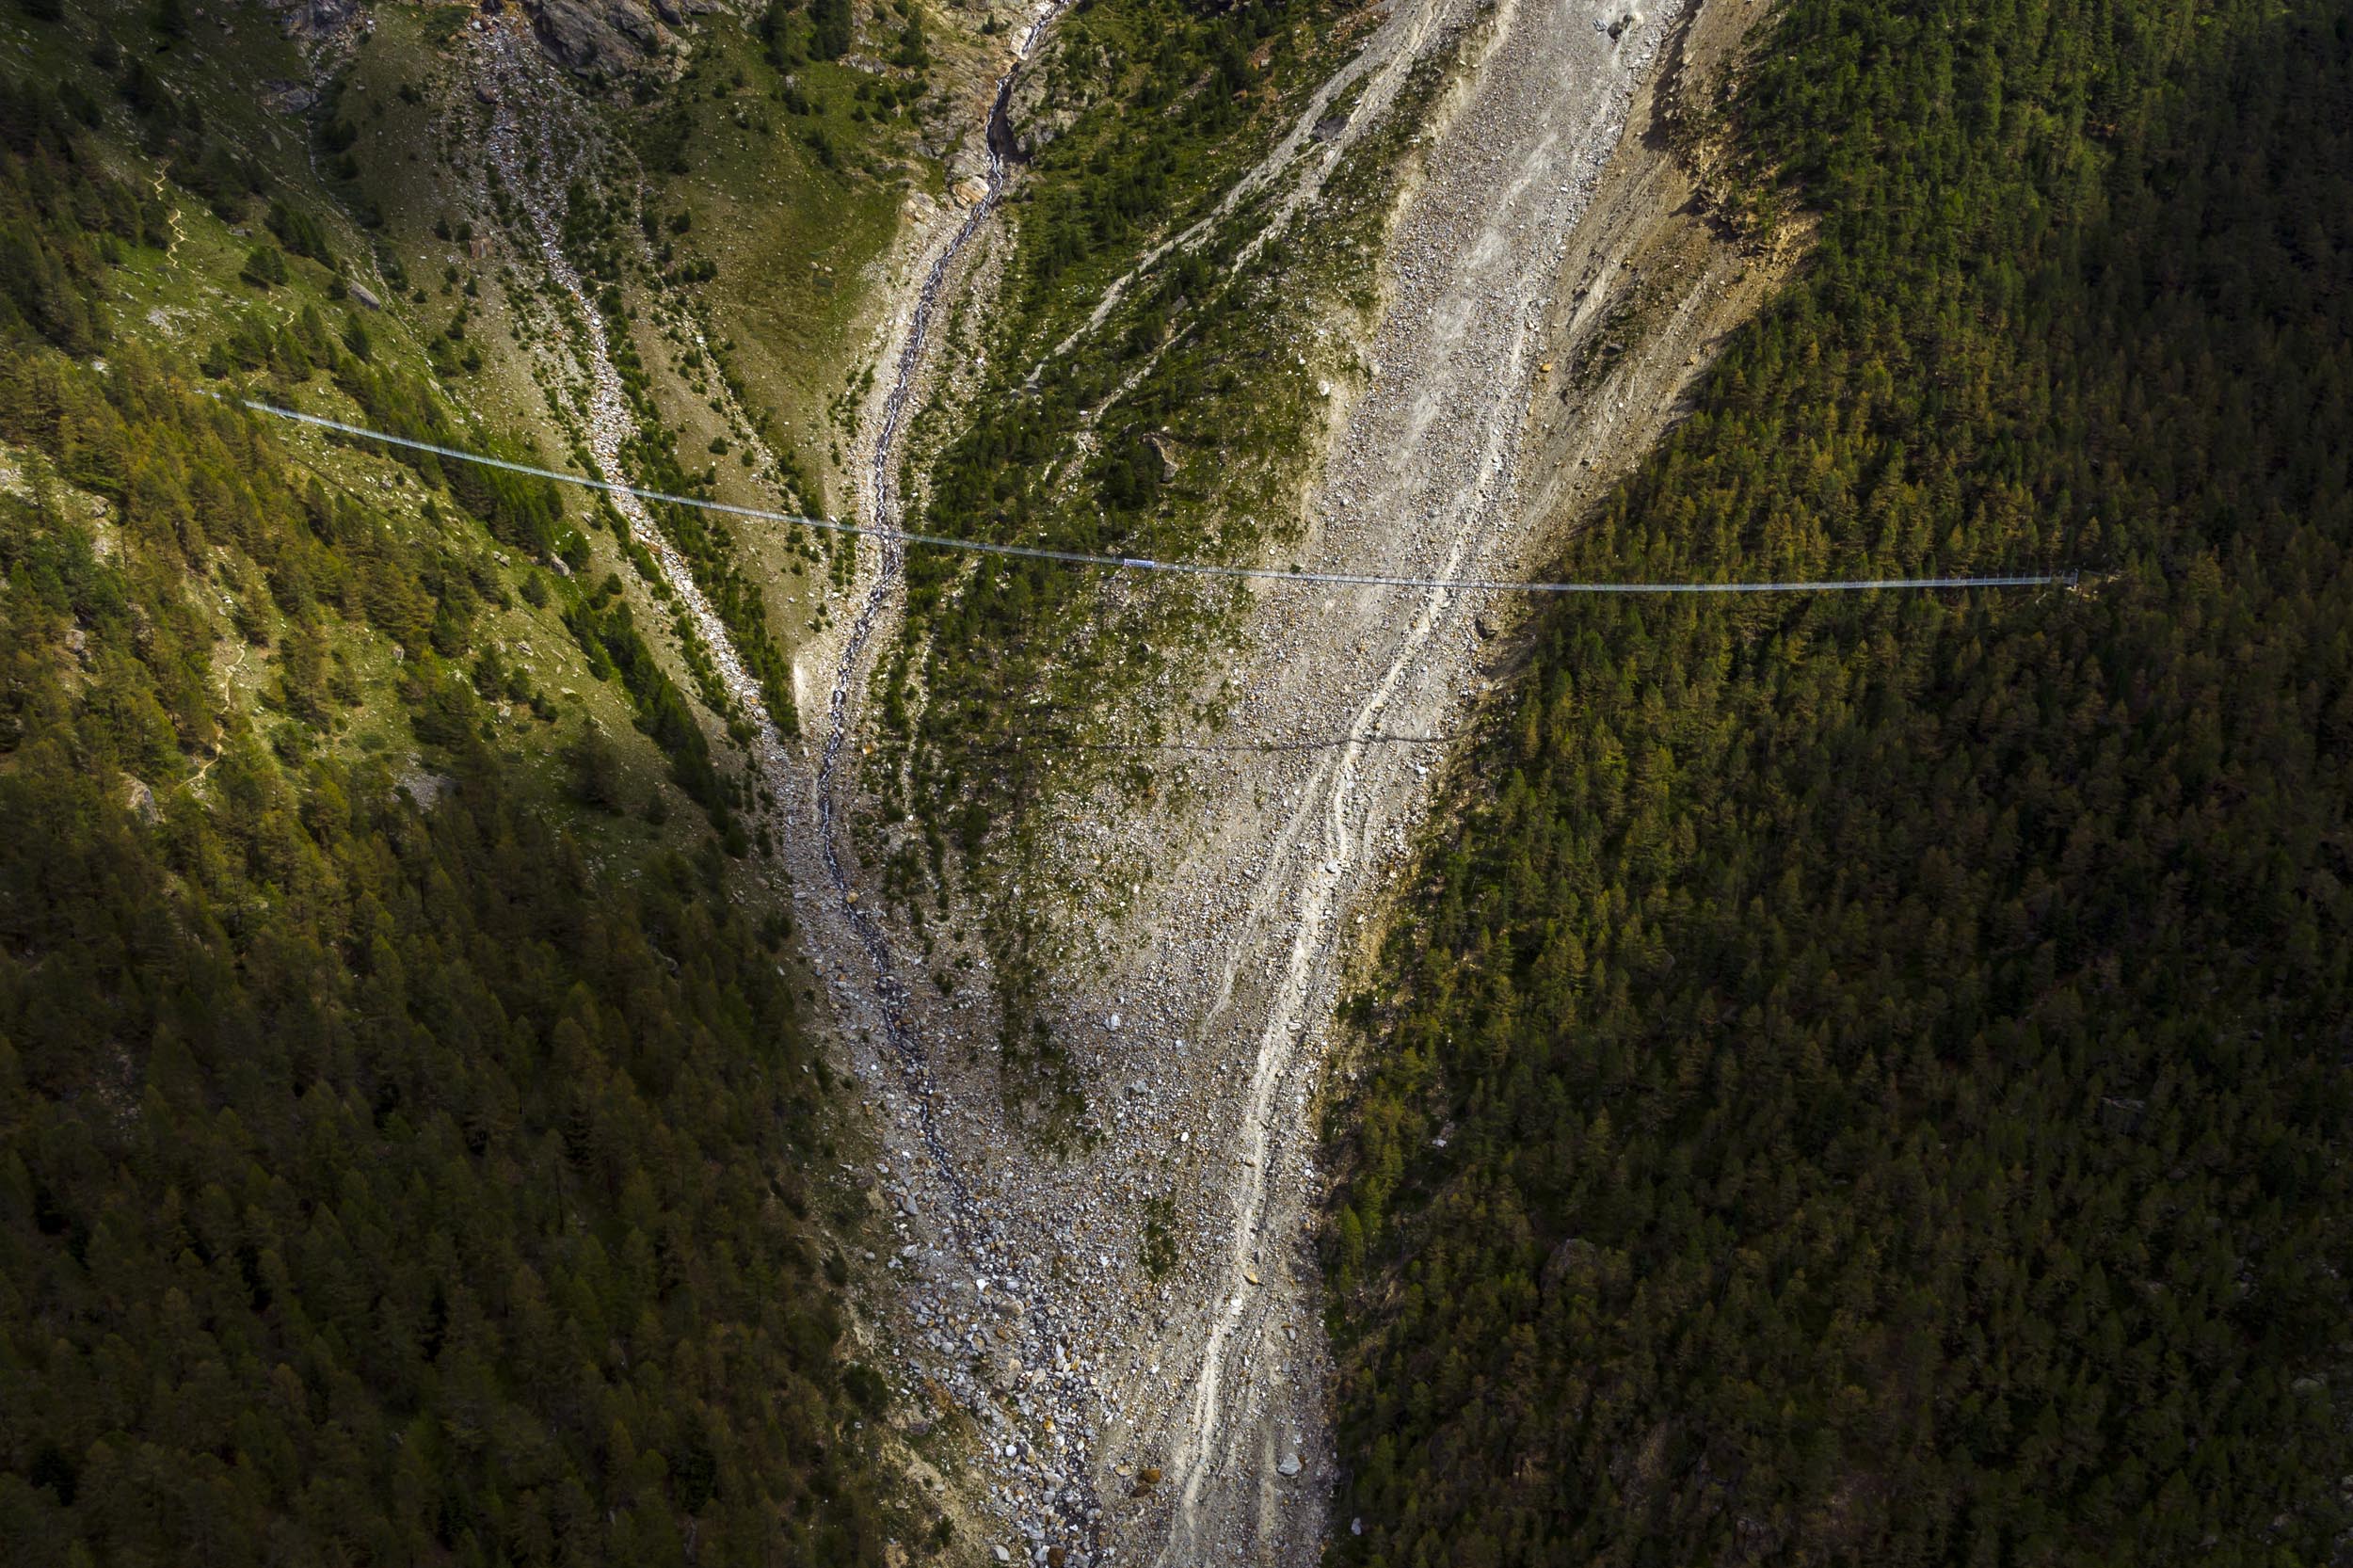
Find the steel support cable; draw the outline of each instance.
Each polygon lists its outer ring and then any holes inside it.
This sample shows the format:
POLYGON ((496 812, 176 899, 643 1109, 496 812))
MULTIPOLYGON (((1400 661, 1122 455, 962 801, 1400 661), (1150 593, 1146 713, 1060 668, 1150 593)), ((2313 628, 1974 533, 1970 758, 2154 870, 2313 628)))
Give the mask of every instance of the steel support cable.
POLYGON ((1092 568, 1330 585, 1480 592, 1609 595, 1696 595, 2023 587, 2075 584, 2076 572, 2057 573, 1732 583, 1571 583, 1479 579, 1450 579, 1294 570, 1107 555, 947 536, 787 513, 634 487, 413 439, 249 399, 236 399, 248 410, 335 433, 610 494, 625 494, 642 501, 933 548, 1092 568))
POLYGON ((957 743, 925 742, 926 748, 961 756, 990 756, 1032 752, 1101 752, 1270 753, 1335 749, 1349 745, 1441 745, 1468 737, 1465 730, 1448 734, 1391 734, 1377 732, 1290 740, 1246 741, 1226 743, 1162 742, 1098 742, 1039 740, 957 743))

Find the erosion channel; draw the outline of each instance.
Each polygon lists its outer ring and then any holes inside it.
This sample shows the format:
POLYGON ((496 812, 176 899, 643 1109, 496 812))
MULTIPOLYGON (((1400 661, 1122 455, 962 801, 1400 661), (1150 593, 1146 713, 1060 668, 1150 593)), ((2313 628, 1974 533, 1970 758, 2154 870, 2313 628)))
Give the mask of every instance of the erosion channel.
MULTIPOLYGON (((992 1552, 1039 1563, 1312 1561, 1321 1555, 1335 1469, 1311 1228, 1321 1192, 1311 1119, 1336 985, 1354 934, 1404 850, 1435 761, 1430 750, 1369 744, 1219 757, 1208 811, 1161 811, 1107 795, 1058 803, 1058 888, 1100 886, 1107 867, 1144 866, 1109 968, 1057 975, 1051 999, 1104 1135, 1049 1156, 1005 1122, 988 1060, 986 1002, 935 987, 861 876, 846 835, 870 646, 898 611, 901 548, 887 536, 866 561, 861 604, 840 646, 809 799, 820 829, 808 932, 884 1145, 878 1172, 904 1244, 887 1262, 905 1381, 965 1409, 984 1435, 982 1505, 999 1518, 992 1552), (1156 1279, 1136 1255, 1148 1214, 1177 1238, 1178 1265, 1156 1279)), ((1460 46, 1454 76, 1431 108, 1380 265, 1381 304, 1358 382, 1336 390, 1300 522, 1296 559, 1330 569, 1451 578, 1521 574, 1542 541, 1519 498, 1522 445, 1556 280, 1680 6, 1645 12, 1593 0, 1401 0, 1242 184, 1266 225, 1312 221, 1313 189, 1337 154, 1310 133, 1337 91, 1357 90, 1354 126, 1372 120, 1426 51, 1460 46)), ((1243 693, 1237 715, 1253 734, 1356 736, 1454 730, 1479 686, 1481 605, 1462 592, 1269 584, 1249 607, 1239 661, 1213 673, 1243 693)), ((1027 35, 991 106, 986 188, 913 273, 878 401, 869 409, 868 521, 897 528, 906 420, 969 246, 1016 173, 1004 118, 1014 78, 1053 17, 1045 10, 1027 35)))

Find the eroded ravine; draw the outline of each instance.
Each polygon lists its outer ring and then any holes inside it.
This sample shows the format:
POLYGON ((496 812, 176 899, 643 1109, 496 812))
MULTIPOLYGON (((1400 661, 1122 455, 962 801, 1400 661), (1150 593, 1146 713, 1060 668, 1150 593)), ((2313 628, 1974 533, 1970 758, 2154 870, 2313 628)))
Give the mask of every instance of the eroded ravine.
MULTIPOLYGON (((1106 866, 1153 868, 1121 890, 1130 909, 1099 980, 1074 964, 1052 996, 1089 1076, 1089 1100, 1119 1106, 1106 1144, 1053 1171, 1012 1171, 1002 1150, 999 1186, 1019 1211, 1010 1233, 1042 1255, 1078 1238, 1134 1235, 1144 1204, 1160 1204, 1184 1236, 1184 1266, 1160 1288, 1133 1269, 1080 1270, 1089 1288, 1068 1313, 1092 1343, 1110 1346, 1104 1463, 1164 1470, 1167 1485, 1122 1512, 1112 1544, 1170 1566, 1233 1557, 1305 1563, 1319 1555, 1336 1471, 1310 1224, 1321 1196, 1311 1123, 1344 935, 1424 806, 1429 763, 1399 747, 1353 745, 1235 762, 1176 792, 1197 808, 1166 810, 1108 793, 1075 809, 1053 836, 1065 850, 1036 871, 1043 884, 1101 888, 1106 866)), ((1443 578, 1514 576, 1529 542, 1517 479, 1543 319, 1564 251, 1626 126, 1631 101, 1679 7, 1643 16, 1589 0, 1435 5, 1416 21, 1429 38, 1469 29, 1460 78, 1429 115, 1417 186, 1396 218, 1383 264, 1385 305, 1369 344, 1369 381, 1345 392, 1298 557, 1313 567, 1443 578)), ((1478 603, 1461 593, 1277 585, 1259 593, 1229 679, 1241 695, 1227 715, 1247 735, 1454 730, 1479 680, 1478 603)), ((1082 896, 1064 916, 1080 923, 1097 917, 1082 896)))
MULTIPOLYGON (((1149 867, 1105 978, 1071 966, 1052 983, 1051 1006, 1081 1069, 1102 1138, 1050 1162, 1003 1123, 980 1011, 906 984, 883 920, 859 901, 840 817, 868 642, 897 610, 900 559, 887 541, 835 674, 818 776, 826 928, 811 935, 844 1017, 877 1049, 873 1099, 899 1228, 907 1337, 984 1432, 992 1506, 1039 1560, 1060 1544, 1070 1561, 1315 1560, 1335 1478, 1319 1283, 1306 1228, 1321 1198, 1310 1125, 1344 931, 1423 806, 1428 766, 1399 748, 1356 746, 1233 763, 1240 772, 1186 794, 1206 810, 1177 815, 1110 796, 1077 808, 1038 875, 1060 889, 1103 888, 1107 866, 1149 867), (1184 1237, 1183 1265, 1166 1280, 1141 1267, 1133 1241, 1155 1204, 1184 1237), (1110 1481, 1157 1473, 1165 1483, 1115 1497, 1110 1481)), ((1317 566, 1437 577, 1513 575, 1528 544, 1516 485, 1538 344, 1561 259, 1627 124, 1629 103, 1679 7, 1646 16, 1594 0, 1425 0, 1396 10, 1342 75, 1395 83, 1418 52, 1456 34, 1477 38, 1456 86, 1431 114, 1418 185, 1392 228, 1369 383, 1343 392, 1300 551, 1317 566)), ((1282 585, 1257 596, 1235 674, 1248 733, 1451 731, 1471 694, 1481 641, 1464 594, 1282 585)), ((992 209, 1005 172, 993 137, 988 193, 925 273, 879 414, 869 500, 872 521, 897 524, 899 439, 954 258, 992 209)), ((1292 136, 1245 179, 1254 185, 1303 167, 1298 202, 1275 202, 1279 221, 1311 209, 1320 177, 1310 138, 1292 136)), ((1064 918, 1100 922, 1080 892, 1064 918)))
POLYGON ((996 1245, 962 1167, 968 1152, 952 1146, 941 1122, 930 1042, 920 1036, 908 1014, 910 996, 881 920, 859 903, 840 821, 841 762, 858 722, 856 696, 872 637, 894 611, 903 581, 904 546, 889 531, 904 526, 898 472, 908 408, 926 370, 935 328, 966 252, 997 209, 1012 171, 1014 146, 1005 120, 1016 77, 1032 57, 1063 0, 1048 0, 1025 31, 994 91, 983 135, 986 163, 983 189, 947 242, 932 253, 905 322, 875 425, 866 499, 867 521, 881 533, 872 580, 839 649, 811 789, 830 926, 852 940, 867 972, 853 983, 823 933, 811 932, 820 968, 830 968, 835 999, 880 1038, 900 1080, 894 1100, 923 1150, 921 1209, 912 1189, 900 1197, 900 1212, 909 1220, 927 1209, 933 1273, 958 1282, 968 1276, 974 1324, 993 1325, 992 1347, 1013 1341, 1024 1365, 1042 1370, 1051 1360, 1059 1386, 1032 1384, 1025 1422, 1007 1422, 994 1404, 976 1400, 975 1416, 999 1418, 984 1448, 984 1467, 999 1471, 1048 1448, 1067 1458, 1048 1489, 993 1487, 991 1500, 1035 1552, 1080 1568, 1097 1560, 1101 1517, 1086 1440, 1088 1397, 1052 1304, 1033 1284, 1022 1261, 996 1245), (938 1256, 942 1241, 954 1256, 938 1256))
MULTIPOLYGON (((1393 297, 1376 340, 1374 381, 1337 435, 1316 528, 1327 561, 1360 568, 1404 555, 1440 579, 1488 574, 1517 524, 1514 484, 1536 312, 1547 299, 1555 262, 1623 128, 1631 89, 1673 11, 1627 26, 1621 8, 1511 0, 1496 10, 1482 60, 1433 147, 1423 189, 1403 215, 1392 245, 1393 297)), ((1248 1463, 1231 1410, 1274 1302, 1253 1307, 1245 1285, 1259 1244, 1307 1206, 1315 1178, 1305 1126, 1274 1115, 1282 1087, 1311 1098, 1318 1043, 1329 1019, 1342 915, 1367 883, 1367 842, 1419 812, 1421 777, 1400 754, 1350 744, 1310 767, 1273 839, 1277 873, 1264 878, 1247 921, 1221 965, 1209 1030, 1255 1035, 1234 1134, 1241 1149, 1218 1294, 1243 1301, 1244 1311, 1213 1317, 1192 1387, 1172 1412, 1166 1438, 1182 1486, 1172 1561, 1213 1540, 1237 1509, 1209 1507, 1224 1473, 1248 1463), (1262 943, 1275 950, 1272 974, 1238 986, 1236 969, 1262 943)), ((1389 718, 1440 728, 1463 706, 1461 685, 1477 649, 1465 596, 1440 589, 1419 595, 1357 594, 1347 617, 1363 635, 1342 649, 1325 637, 1304 661, 1313 683, 1277 682, 1268 705, 1277 714, 1327 714, 1336 734, 1364 734, 1389 718)), ((1329 1443, 1296 1408, 1288 1436, 1303 1448, 1329 1443)), ((1258 633, 1270 650, 1292 639, 1279 612, 1258 633)), ((1289 1276, 1304 1296, 1316 1288, 1305 1261, 1289 1276)), ((1342 608, 1297 602, 1309 617, 1342 608)))
MULTIPOLYGON (((904 547, 889 532, 904 525, 898 482, 907 408, 928 374, 933 334, 965 251, 986 224, 1005 188, 1016 141, 1005 120, 1015 79, 1059 7, 1048 6, 1032 25, 995 92, 984 136, 988 170, 983 192, 947 243, 931 252, 891 357, 893 372, 873 419, 865 512, 881 534, 861 603, 839 645, 811 791, 826 904, 808 939, 843 1020, 889 1064, 894 1081, 873 1083, 884 1112, 885 1180, 893 1185, 901 1230, 920 1236, 890 1261, 926 1276, 922 1289, 909 1289, 912 1337, 928 1335, 946 1384, 984 1429, 983 1465, 1000 1473, 986 1502, 1020 1538, 1024 1555, 1051 1563, 1086 1564, 1117 1557, 1096 1489, 1106 1468, 1095 1448, 1122 1403, 1104 1387, 1115 1372, 1084 1351, 1100 1339, 1081 1304, 1056 1298, 1031 1264, 1044 1250, 1006 1240, 1003 1224, 964 1174, 971 1163, 1000 1161, 1008 1151, 1001 1126, 968 1114, 960 1137, 950 1132, 941 1110, 952 1094, 936 1074, 937 1057, 961 1040, 936 1020, 934 999, 910 991, 889 929, 861 898, 843 824, 844 755, 854 755, 869 646, 899 611, 904 547), (991 1358, 1011 1347, 1014 1377, 980 1390, 952 1364, 967 1348, 991 1358), (899 1136, 920 1146, 922 1170, 915 1170, 899 1136)), ((1444 0, 1401 8, 1339 73, 1324 83, 1265 158, 1246 172, 1215 209, 1227 214, 1249 191, 1296 169, 1296 180, 1255 245, 1263 243, 1305 203, 1374 114, 1359 114, 1342 144, 1311 160, 1299 157, 1324 105, 1352 80, 1372 72, 1377 109, 1385 109, 1425 44, 1444 0)), ((1172 245, 1208 232, 1208 220, 1172 245)))

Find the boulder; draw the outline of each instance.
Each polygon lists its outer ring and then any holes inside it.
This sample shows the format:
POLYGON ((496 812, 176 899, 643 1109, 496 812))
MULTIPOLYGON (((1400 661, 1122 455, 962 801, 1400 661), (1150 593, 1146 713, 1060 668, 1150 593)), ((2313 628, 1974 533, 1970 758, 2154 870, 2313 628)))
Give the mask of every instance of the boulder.
POLYGON ((135 776, 125 776, 123 795, 125 806, 143 822, 152 824, 160 819, 152 786, 135 776))
POLYGON ((1164 432, 1152 432, 1144 438, 1145 443, 1160 459, 1161 466, 1161 479, 1163 483, 1173 483, 1177 477, 1180 470, 1174 443, 1164 432))
POLYGON ((2139 1130, 2146 1110, 2146 1100, 2137 1097, 2107 1096, 2101 1101, 2100 1119, 2105 1129, 2121 1136, 2131 1136, 2139 1130))
POLYGON ((312 87, 296 82, 275 80, 265 84, 262 96, 262 104, 269 111, 282 115, 296 116, 306 114, 317 104, 320 94, 312 87))
POLYGON ((1592 1242, 1573 1237, 1562 1240, 1549 1256, 1542 1271, 1540 1281, 1542 1291, 1548 1297, 1561 1288, 1595 1272, 1600 1260, 1599 1249, 1592 1242))

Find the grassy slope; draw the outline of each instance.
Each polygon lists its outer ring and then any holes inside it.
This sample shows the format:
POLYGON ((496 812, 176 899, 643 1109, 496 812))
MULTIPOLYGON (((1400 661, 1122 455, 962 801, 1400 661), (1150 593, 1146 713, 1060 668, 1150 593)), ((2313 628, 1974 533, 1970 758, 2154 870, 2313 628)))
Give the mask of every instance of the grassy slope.
POLYGON ((1608 505, 1561 576, 1744 579, 2080 565, 2082 593, 1564 607, 1541 620, 1529 668, 1432 860, 1366 1020, 1372 1072, 1342 1141, 1351 1176, 1330 1234, 1346 1485, 1336 1557, 1360 1562, 2321 1562, 2345 1551, 2347 956, 2353 498, 2352 229, 2353 28, 2343 7, 1917 7, 1804 0, 1786 12, 1740 103, 1749 145, 1822 225, 1812 266, 1715 370, 1694 414, 1608 505))
MULTIPOLYGON (((850 120, 856 72, 837 62, 809 62, 790 72, 813 111, 796 116, 771 96, 785 78, 751 34, 712 25, 681 88, 700 107, 702 127, 690 143, 691 172, 664 181, 664 198, 693 214, 693 231, 720 269, 703 294, 714 320, 737 344, 741 375, 777 413, 779 427, 811 474, 841 472, 832 456, 826 411, 855 363, 873 305, 868 268, 875 267, 900 232, 901 210, 909 188, 941 194, 938 166, 917 160, 911 129, 850 120), (808 151, 808 136, 820 129, 859 167, 854 171, 826 168, 808 151), (735 123, 737 105, 772 128, 765 133, 735 123), (707 95, 723 84, 732 88, 723 99, 707 95)), ((807 498, 820 508, 833 492, 807 498)))
MULTIPOLYGON (((642 362, 650 417, 643 477, 758 506, 821 508, 840 488, 851 407, 840 400, 888 280, 879 264, 901 234, 907 190, 941 188, 939 167, 923 152, 925 136, 943 143, 966 77, 989 70, 971 40, 951 31, 935 40, 939 60, 876 72, 843 61, 777 59, 764 44, 757 13, 713 13, 688 31, 682 62, 552 107, 590 133, 600 152, 584 169, 606 198, 625 316, 610 324, 642 362), (880 85, 913 97, 920 79, 922 105, 885 113, 880 85), (649 218, 656 265, 645 264, 636 230, 649 218), (758 438, 781 467, 744 462, 758 438)), ((553 420, 507 288, 535 289, 530 238, 517 231, 520 264, 477 264, 452 232, 462 219, 488 234, 492 217, 475 200, 485 110, 466 72, 467 12, 443 5, 384 5, 318 120, 352 127, 359 174, 335 191, 382 220, 370 242, 395 261, 421 298, 375 285, 428 344, 463 310, 474 369, 440 362, 446 392, 499 429, 539 434, 539 448, 561 458, 571 439, 553 420)), ((821 617, 806 551, 787 529, 721 523, 711 536, 712 571, 744 574, 783 649, 821 617)), ((592 533, 598 573, 618 567, 670 676, 691 691, 696 651, 668 629, 669 612, 637 589, 619 553, 592 533)), ((901 18, 860 24, 858 54, 894 57, 901 18)), ((716 744, 726 729, 715 708, 705 727, 716 744)))
MULTIPOLYGON (((167 184, 160 198, 173 213, 178 243, 167 249, 132 249, 104 280, 109 306, 125 341, 143 341, 187 364, 250 320, 279 330, 313 308, 338 335, 354 319, 369 333, 373 364, 394 374, 434 378, 421 340, 447 321, 455 302, 430 291, 424 305, 397 298, 372 263, 375 236, 345 216, 334 185, 312 173, 324 164, 304 118, 269 112, 254 84, 308 80, 301 57, 264 17, 237 8, 227 30, 204 23, 186 43, 154 59, 180 102, 200 116, 205 139, 248 161, 263 190, 247 193, 232 222, 190 190, 167 184), (237 276, 254 245, 275 243, 261 220, 276 200, 287 200, 324 223, 343 275, 360 280, 394 308, 383 313, 361 311, 335 289, 337 271, 296 256, 287 285, 259 290, 237 276)), ((658 790, 661 756, 632 731, 627 698, 592 677, 553 608, 535 609, 519 593, 535 565, 462 522, 449 529, 424 513, 429 498, 404 468, 380 455, 290 436, 337 489, 388 507, 397 529, 440 554, 474 565, 491 591, 481 643, 515 654, 540 693, 558 701, 567 722, 552 727, 515 708, 510 737, 552 777, 552 752, 580 721, 593 721, 616 738, 639 792, 658 790)), ((142 152, 143 130, 89 58, 101 35, 152 49, 139 10, 78 9, 63 26, 14 23, 42 80, 74 83, 107 108, 93 153, 134 185, 152 186, 159 165, 142 152)), ((413 754, 398 704, 366 701, 341 715, 317 741, 334 750, 413 754)), ((361 691, 382 692, 395 674, 393 640, 354 628, 331 636, 329 655, 346 664, 361 691)), ((385 238, 412 279, 438 287, 440 254, 393 230, 385 238)), ((219 381, 214 389, 277 400, 296 388, 266 369, 219 381)), ((407 146, 408 106, 379 86, 377 99, 390 104, 387 146, 407 146)), ((282 616, 264 595, 251 608, 264 635, 283 626, 282 616)), ((485 399, 491 413, 528 407, 513 395, 485 399)), ((621 564, 608 548, 591 559, 598 572, 621 564)), ((480 392, 479 383, 451 388, 460 398, 480 392)), ((342 413, 359 412, 347 400, 330 399, 342 413)))

